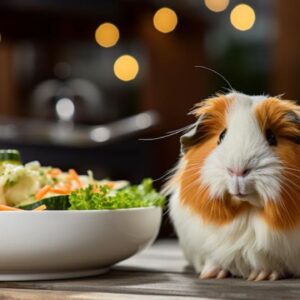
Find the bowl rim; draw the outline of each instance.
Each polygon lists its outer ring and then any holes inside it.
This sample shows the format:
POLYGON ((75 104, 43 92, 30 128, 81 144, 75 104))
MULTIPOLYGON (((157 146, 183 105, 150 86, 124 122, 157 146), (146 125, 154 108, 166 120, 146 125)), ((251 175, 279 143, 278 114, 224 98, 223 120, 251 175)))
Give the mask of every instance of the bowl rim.
POLYGON ((163 208, 159 206, 150 206, 148 207, 138 207, 128 208, 108 209, 88 210, 46 210, 42 211, 28 210, 5 211, 0 211, 0 214, 19 214, 23 213, 28 214, 56 214, 54 213, 61 214, 65 213, 72 214, 72 213, 79 214, 83 214, 112 213, 116 213, 121 212, 119 213, 130 211, 141 211, 154 210, 158 209, 163 210, 163 208))

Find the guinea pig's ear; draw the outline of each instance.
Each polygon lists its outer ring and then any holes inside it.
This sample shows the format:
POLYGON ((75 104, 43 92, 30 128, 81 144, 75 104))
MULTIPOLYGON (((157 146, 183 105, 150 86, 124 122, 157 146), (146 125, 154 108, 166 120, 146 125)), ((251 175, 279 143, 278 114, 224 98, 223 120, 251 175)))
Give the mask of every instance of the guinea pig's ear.
POLYGON ((202 140, 207 138, 210 132, 214 132, 218 130, 223 127, 226 122, 226 112, 231 102, 231 98, 223 95, 218 95, 215 97, 209 98, 198 103, 190 113, 195 116, 197 120, 180 139, 181 145, 181 150, 183 154, 187 152, 191 147, 201 142, 202 140))
POLYGON ((288 138, 291 140, 295 143, 300 145, 300 115, 297 113, 293 111, 288 111, 285 116, 288 121, 295 125, 298 130, 298 133, 291 136, 288 138))
POLYGON ((193 146, 201 141, 201 140, 204 136, 204 127, 203 122, 205 118, 205 114, 199 116, 197 120, 192 126, 185 134, 180 137, 181 148, 181 152, 184 154, 193 146))

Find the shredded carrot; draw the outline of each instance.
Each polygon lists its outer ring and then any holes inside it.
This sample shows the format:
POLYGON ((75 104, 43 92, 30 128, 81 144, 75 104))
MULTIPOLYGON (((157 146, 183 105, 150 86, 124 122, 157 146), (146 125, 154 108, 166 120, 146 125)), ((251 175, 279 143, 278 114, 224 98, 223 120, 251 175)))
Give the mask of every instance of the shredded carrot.
POLYGON ((71 183, 70 182, 66 182, 64 188, 71 191, 72 187, 71 188, 71 183))
POLYGON ((96 193, 100 192, 100 191, 99 187, 95 184, 94 186, 93 184, 93 192, 96 193))
POLYGON ((56 194, 69 194, 70 192, 70 190, 65 188, 54 188, 50 189, 50 191, 56 194))
POLYGON ((1 204, 0 205, 0 211, 21 211, 23 210, 15 207, 13 207, 1 204))
POLYGON ((54 169, 49 170, 49 172, 48 172, 50 176, 55 177, 61 174, 62 173, 61 169, 57 168, 52 168, 54 169))
POLYGON ((72 186, 70 182, 66 182, 63 188, 65 190, 69 193, 73 192, 72 191, 72 186))
POLYGON ((78 173, 73 169, 69 169, 68 173, 69 173, 70 178, 74 179, 72 180, 78 179, 78 173))
POLYGON ((110 188, 113 188, 115 184, 116 183, 109 181, 111 182, 107 182, 104 184, 110 188))
POLYGON ((77 172, 73 169, 69 169, 69 171, 68 171, 70 179, 74 180, 79 188, 82 188, 83 186, 82 182, 81 182, 77 172))
POLYGON ((38 200, 42 199, 50 190, 51 188, 51 186, 47 185, 45 186, 38 191, 35 195, 35 199, 38 200))
POLYGON ((42 211, 47 209, 46 205, 42 204, 44 205, 41 205, 34 209, 34 211, 42 211))

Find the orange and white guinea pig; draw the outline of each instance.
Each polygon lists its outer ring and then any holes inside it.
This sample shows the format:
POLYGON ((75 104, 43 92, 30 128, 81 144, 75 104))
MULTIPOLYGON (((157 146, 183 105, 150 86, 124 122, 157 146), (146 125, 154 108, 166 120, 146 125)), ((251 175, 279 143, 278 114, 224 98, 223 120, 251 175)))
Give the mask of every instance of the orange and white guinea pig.
POLYGON ((224 95, 219 95, 201 102, 192 110, 197 120, 181 138, 182 154, 179 162, 165 189, 166 193, 170 195, 170 214, 179 238, 180 244, 188 261, 193 265, 200 278, 223 278, 231 275, 256 280, 273 280, 291 276, 300 276, 300 107, 293 102, 265 96, 249 96, 241 93, 234 92, 224 95))

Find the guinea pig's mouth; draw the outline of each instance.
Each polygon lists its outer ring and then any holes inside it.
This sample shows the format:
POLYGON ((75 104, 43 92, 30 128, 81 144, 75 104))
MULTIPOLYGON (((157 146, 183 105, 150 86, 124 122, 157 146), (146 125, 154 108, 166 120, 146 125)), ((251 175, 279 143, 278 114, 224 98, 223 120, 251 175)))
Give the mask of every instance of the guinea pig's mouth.
POLYGON ((234 197, 238 199, 242 199, 248 196, 248 194, 239 193, 237 194, 231 194, 233 198, 234 197))
POLYGON ((262 207, 263 205, 263 204, 257 194, 253 193, 243 194, 245 193, 231 194, 230 192, 231 197, 234 199, 239 200, 237 201, 248 202, 251 206, 258 207, 262 207))

